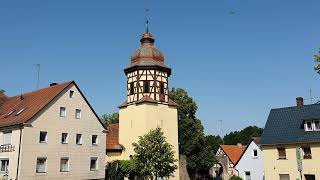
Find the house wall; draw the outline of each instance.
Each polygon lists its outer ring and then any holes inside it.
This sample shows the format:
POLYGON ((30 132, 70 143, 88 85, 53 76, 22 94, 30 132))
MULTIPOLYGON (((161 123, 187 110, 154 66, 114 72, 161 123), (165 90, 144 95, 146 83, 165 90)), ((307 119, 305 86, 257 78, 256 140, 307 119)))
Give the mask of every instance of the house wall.
POLYGON ((239 176, 246 180, 245 177, 245 172, 249 171, 251 175, 251 179, 254 180, 263 180, 264 169, 263 166, 263 154, 261 150, 256 144, 254 141, 252 141, 249 146, 246 150, 242 157, 236 166, 237 171, 238 169, 239 176), (253 150, 257 150, 258 155, 257 157, 253 157, 253 150))
MULTIPOLYGON (((140 136, 147 134, 151 130, 160 127, 164 133, 167 138, 167 140, 173 147, 175 154, 175 158, 179 160, 178 137, 178 129, 177 108, 173 107, 163 104, 158 104, 144 103, 146 104, 133 105, 129 105, 128 107, 120 109, 119 114, 120 121, 119 122, 119 143, 123 145, 125 148, 122 155, 122 159, 129 159, 130 155, 134 155, 135 153, 133 147, 131 143, 138 142, 140 136)), ((174 175, 175 177, 170 179, 179 179, 179 168, 178 168, 174 175)), ((175 163, 179 167, 179 162, 175 163)))
MULTIPOLYGON (((12 130, 11 145, 14 146, 14 150, 10 152, 0 152, 0 160, 3 159, 9 159, 8 176, 9 179, 15 179, 16 177, 17 170, 18 158, 20 135, 20 128, 7 128, 5 129, 1 129, 0 132, 0 145, 3 145, 3 130, 12 130)), ((5 174, 5 172, 0 172, 0 180, 5 174)))
POLYGON ((309 144, 299 144, 280 146, 286 148, 286 160, 279 160, 278 155, 277 146, 263 146, 264 163, 265 173, 265 180, 279 179, 279 174, 289 174, 291 179, 300 179, 300 174, 297 167, 296 149, 297 145, 299 147, 306 145, 310 146, 312 154, 312 159, 306 159, 302 160, 303 168, 302 174, 314 174, 316 177, 316 179, 320 179, 320 168, 319 164, 320 160, 320 143, 313 143, 309 144))
POLYGON ((19 179, 27 180, 48 179, 101 179, 105 177, 105 162, 106 138, 103 127, 100 123, 75 86, 74 85, 70 88, 75 92, 74 98, 69 98, 69 89, 64 91, 64 93, 39 114, 32 122, 32 127, 26 127, 23 131, 23 136, 21 156, 21 161, 19 179), (37 157, 47 157, 47 173, 36 173, 36 167, 37 157), (60 161, 61 157, 69 157, 69 172, 60 172, 60 161), (90 171, 90 157, 98 157, 98 171, 90 171), (47 143, 39 143, 39 137, 40 131, 47 131, 47 143), (68 144, 61 144, 61 133, 68 133, 68 144), (75 108, 83 110, 81 119, 75 119, 75 108), (91 144, 91 135, 98 135, 98 145, 96 146, 91 144), (75 144, 76 134, 82 134, 82 145, 75 144), (66 117, 60 117, 60 107, 66 107, 67 111, 66 117))

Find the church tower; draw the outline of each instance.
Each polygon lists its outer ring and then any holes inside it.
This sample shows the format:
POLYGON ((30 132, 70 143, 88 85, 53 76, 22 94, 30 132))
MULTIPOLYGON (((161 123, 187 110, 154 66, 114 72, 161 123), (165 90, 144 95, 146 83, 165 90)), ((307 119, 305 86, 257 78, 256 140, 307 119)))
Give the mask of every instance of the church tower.
MULTIPOLYGON (((154 39, 152 34, 147 30, 140 39, 141 46, 135 51, 131 57, 131 63, 124 71, 127 78, 127 99, 119 108, 119 144, 123 145, 123 150, 121 154, 122 159, 128 159, 135 154, 132 143, 137 142, 140 136, 147 134, 151 130, 160 127, 164 133, 168 142, 172 145, 175 152, 175 158, 179 160, 178 134, 177 104, 170 100, 168 95, 169 91, 169 78, 171 74, 171 70, 165 63, 165 58, 159 49, 154 46, 155 39, 154 39)), ((174 174, 175 177, 169 179, 179 179, 179 167, 174 174)))

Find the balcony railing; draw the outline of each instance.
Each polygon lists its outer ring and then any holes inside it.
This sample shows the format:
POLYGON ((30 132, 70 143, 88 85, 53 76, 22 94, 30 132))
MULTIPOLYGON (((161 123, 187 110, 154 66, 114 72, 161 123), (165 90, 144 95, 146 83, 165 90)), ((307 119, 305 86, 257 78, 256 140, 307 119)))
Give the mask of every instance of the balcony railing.
POLYGON ((10 144, 6 145, 0 145, 0 153, 7 152, 11 152, 15 151, 15 146, 10 144))

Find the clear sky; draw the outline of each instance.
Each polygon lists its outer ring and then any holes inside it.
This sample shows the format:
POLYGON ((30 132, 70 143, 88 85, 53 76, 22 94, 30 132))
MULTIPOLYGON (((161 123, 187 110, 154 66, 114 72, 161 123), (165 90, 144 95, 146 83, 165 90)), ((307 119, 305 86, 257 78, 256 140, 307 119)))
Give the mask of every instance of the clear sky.
POLYGON ((280 107, 295 105, 295 99, 298 95, 309 99, 309 89, 313 90, 313 97, 320 97, 320 76, 313 71, 313 56, 320 46, 319 0, 270 0, 266 1, 250 0, 186 0, 182 1, 162 0, 120 0, 116 1, 102 0, 30 0, 26 1, 0 1, 0 88, 5 89, 8 95, 13 95, 34 90, 36 86, 36 64, 41 63, 41 72, 40 87, 46 87, 52 82, 61 82, 69 80, 75 80, 87 97, 98 114, 117 112, 117 106, 125 100, 126 79, 123 70, 130 62, 130 56, 139 45, 139 40, 144 28, 144 8, 150 8, 150 29, 156 39, 156 44, 164 53, 166 62, 173 70, 170 85, 185 88, 198 103, 199 109, 197 114, 203 123, 207 134, 220 134, 240 129, 249 125, 264 126, 270 109, 280 107))

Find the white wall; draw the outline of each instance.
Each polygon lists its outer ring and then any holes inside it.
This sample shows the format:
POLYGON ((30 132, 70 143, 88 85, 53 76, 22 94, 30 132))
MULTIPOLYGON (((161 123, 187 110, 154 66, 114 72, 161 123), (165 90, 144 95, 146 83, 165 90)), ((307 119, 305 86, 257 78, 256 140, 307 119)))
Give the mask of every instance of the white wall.
POLYGON ((245 173, 246 171, 250 171, 251 176, 251 180, 263 180, 264 169, 263 164, 263 154, 259 147, 256 145, 254 141, 252 141, 249 146, 246 150, 242 157, 236 166, 237 171, 238 169, 239 175, 239 176, 246 180, 245 177, 245 173), (253 155, 253 150, 256 149, 258 153, 258 154, 257 158, 254 158, 253 155))

